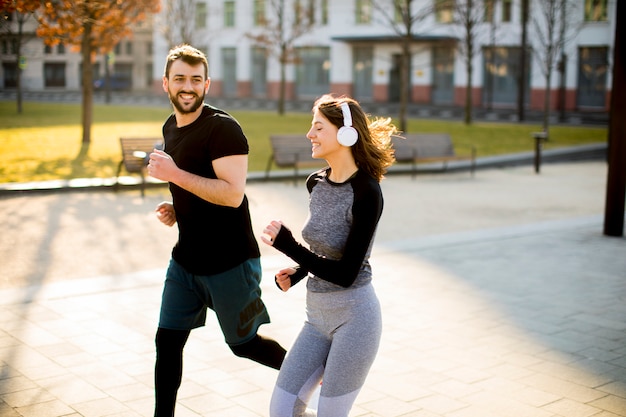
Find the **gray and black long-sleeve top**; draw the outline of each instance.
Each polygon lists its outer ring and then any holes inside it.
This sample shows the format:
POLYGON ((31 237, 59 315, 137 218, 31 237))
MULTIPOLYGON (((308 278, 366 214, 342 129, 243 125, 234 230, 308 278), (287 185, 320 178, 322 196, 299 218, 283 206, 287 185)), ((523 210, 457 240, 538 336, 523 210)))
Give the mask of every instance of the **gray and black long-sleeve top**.
POLYGON ((313 173, 308 177, 306 185, 309 192, 309 215, 302 232, 303 239, 309 244, 310 249, 305 248, 294 239, 289 229, 283 226, 275 240, 274 247, 287 255, 299 264, 298 272, 291 277, 292 286, 309 273, 311 274, 307 284, 308 291, 317 292, 329 292, 366 285, 371 281, 372 274, 369 259, 376 230, 383 208, 383 199, 380 183, 361 170, 344 183, 334 183, 329 178, 330 168, 326 168, 313 173))

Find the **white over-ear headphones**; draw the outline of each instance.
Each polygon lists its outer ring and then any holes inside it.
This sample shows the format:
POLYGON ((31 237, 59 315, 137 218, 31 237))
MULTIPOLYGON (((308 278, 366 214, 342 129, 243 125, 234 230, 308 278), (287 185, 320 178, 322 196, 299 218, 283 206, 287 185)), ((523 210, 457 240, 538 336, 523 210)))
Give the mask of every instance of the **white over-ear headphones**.
POLYGON ((352 125, 352 119, 351 112, 349 106, 347 102, 341 103, 341 107, 343 115, 343 122, 344 126, 339 128, 337 135, 337 139, 340 144, 344 146, 351 147, 357 142, 358 138, 358 133, 356 129, 352 125))

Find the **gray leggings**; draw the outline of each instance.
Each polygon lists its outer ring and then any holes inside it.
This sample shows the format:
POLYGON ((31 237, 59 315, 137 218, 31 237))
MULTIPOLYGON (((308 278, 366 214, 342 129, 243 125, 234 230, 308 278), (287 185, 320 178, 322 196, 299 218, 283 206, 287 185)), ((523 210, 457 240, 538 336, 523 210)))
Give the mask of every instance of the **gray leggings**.
POLYGON ((270 405, 270 417, 293 417, 308 416, 329 417, 347 417, 354 402, 364 383, 378 350, 382 329, 380 305, 372 285, 368 285, 359 288, 327 293, 307 292, 307 319, 293 346, 288 352, 280 370, 270 405), (311 396, 323 379, 317 413, 306 408, 311 396))

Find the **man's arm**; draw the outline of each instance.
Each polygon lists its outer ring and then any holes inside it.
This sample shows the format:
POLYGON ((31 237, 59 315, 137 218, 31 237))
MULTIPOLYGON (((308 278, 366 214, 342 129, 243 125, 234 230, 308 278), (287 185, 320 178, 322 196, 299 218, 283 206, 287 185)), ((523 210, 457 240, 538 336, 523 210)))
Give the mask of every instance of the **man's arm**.
POLYGON ((239 207, 243 200, 247 176, 248 160, 248 155, 233 155, 220 158, 212 161, 213 166, 217 179, 206 178, 180 169, 169 155, 162 151, 156 149, 150 156, 150 162, 148 166, 148 173, 155 178, 173 183, 203 199, 214 204, 233 207, 239 207))

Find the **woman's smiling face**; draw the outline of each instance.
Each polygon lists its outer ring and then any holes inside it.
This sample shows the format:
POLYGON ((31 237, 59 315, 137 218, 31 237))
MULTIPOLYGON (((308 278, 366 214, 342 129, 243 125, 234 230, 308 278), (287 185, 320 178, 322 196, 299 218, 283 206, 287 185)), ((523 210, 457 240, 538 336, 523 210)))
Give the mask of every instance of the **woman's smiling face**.
POLYGON ((312 157, 320 159, 326 159, 327 156, 341 148, 341 146, 337 140, 338 127, 333 124, 316 108, 311 124, 311 127, 306 136, 311 141, 312 147, 312 157))

